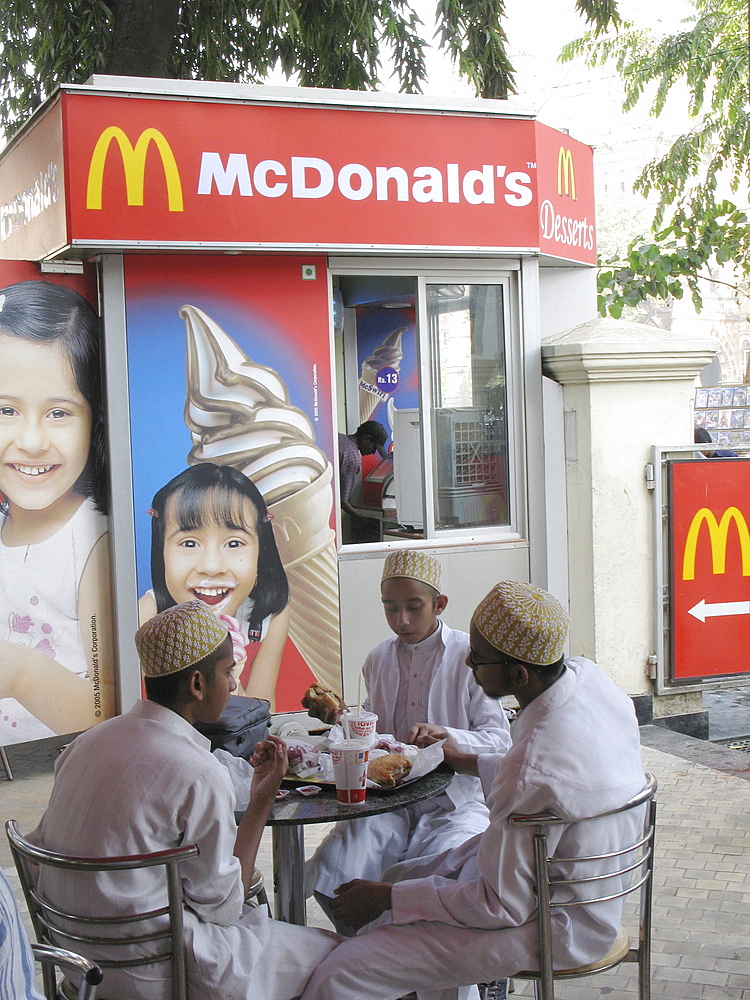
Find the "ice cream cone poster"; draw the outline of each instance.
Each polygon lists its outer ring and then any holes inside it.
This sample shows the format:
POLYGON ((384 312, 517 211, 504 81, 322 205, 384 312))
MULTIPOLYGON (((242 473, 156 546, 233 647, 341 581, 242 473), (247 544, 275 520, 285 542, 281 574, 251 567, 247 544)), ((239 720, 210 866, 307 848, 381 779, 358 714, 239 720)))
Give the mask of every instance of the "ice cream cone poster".
POLYGON ((379 421, 391 432, 387 415, 389 399, 397 408, 418 407, 418 371, 415 330, 415 316, 413 308, 391 309, 359 307, 357 311, 357 351, 359 366, 358 395, 360 424, 371 419, 379 421))
POLYGON ((331 458, 333 441, 328 290, 324 258, 212 257, 127 258, 126 263, 127 325, 139 608, 142 620, 180 600, 201 599, 226 623, 235 644, 239 693, 268 699, 277 711, 296 710, 306 687, 315 680, 341 691, 340 633, 331 458))
POLYGON ((5 261, 0 267, 0 593, 0 746, 79 732, 114 714, 114 678, 107 508, 109 499, 105 445, 99 319, 90 302, 92 286, 85 276, 54 282, 40 279, 36 265, 5 261))

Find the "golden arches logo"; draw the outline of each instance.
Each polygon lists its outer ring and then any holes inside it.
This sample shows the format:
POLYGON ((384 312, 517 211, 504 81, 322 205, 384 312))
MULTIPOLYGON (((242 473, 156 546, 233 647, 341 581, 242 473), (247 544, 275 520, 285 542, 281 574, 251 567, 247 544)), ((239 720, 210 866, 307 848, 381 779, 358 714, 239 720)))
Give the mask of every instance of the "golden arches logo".
POLYGON ((152 142, 160 155, 167 189, 169 211, 183 212, 183 194, 179 172, 171 147, 161 132, 153 128, 143 129, 134 146, 122 129, 116 126, 110 126, 101 133, 93 152, 89 168, 86 205, 88 209, 101 209, 104 171, 107 157, 111 145, 114 141, 119 148, 125 174, 127 205, 132 206, 142 206, 144 202, 144 180, 146 159, 149 148, 152 142))
POLYGON ((724 511, 720 522, 709 508, 702 508, 693 516, 686 538, 683 561, 683 580, 694 580, 697 544, 701 528, 705 521, 708 528, 712 557, 712 574, 724 574, 726 570, 726 553, 730 523, 735 523, 741 549, 742 561, 742 572, 744 576, 750 576, 750 533, 744 516, 738 508, 731 506, 724 511))
POLYGON ((561 146, 558 153, 557 176, 557 191, 559 196, 570 196, 574 201, 577 200, 576 191, 575 172, 572 151, 561 146))

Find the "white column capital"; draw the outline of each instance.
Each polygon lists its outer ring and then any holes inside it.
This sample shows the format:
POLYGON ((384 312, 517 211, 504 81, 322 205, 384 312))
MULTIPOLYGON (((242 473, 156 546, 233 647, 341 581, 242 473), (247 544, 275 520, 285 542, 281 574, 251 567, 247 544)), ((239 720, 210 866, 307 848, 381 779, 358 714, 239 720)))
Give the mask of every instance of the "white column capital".
POLYGON ((641 324, 608 318, 598 318, 578 325, 568 330, 544 338, 542 344, 543 373, 563 385, 579 385, 596 382, 663 381, 693 380, 720 349, 719 342, 708 338, 673 337, 669 332, 641 324))

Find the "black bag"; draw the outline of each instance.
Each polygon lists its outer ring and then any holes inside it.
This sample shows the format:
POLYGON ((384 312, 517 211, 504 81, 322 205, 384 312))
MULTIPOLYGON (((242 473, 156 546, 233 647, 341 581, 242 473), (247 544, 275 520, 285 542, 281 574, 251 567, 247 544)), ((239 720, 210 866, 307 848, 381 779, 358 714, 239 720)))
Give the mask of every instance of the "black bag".
POLYGON ((256 744, 265 738, 271 721, 269 701, 261 699, 232 695, 219 721, 214 723, 201 722, 195 723, 195 728, 210 740, 212 750, 220 748, 234 755, 248 760, 253 754, 256 744))

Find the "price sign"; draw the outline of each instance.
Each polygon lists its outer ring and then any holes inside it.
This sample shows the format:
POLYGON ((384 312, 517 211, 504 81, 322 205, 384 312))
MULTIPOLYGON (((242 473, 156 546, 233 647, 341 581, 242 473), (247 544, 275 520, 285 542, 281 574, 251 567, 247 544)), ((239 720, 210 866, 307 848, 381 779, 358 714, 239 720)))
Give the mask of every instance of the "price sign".
POLYGON ((376 386, 383 392, 388 393, 392 392, 398 387, 399 381, 399 372, 391 367, 387 366, 382 368, 377 372, 376 379, 376 386))

